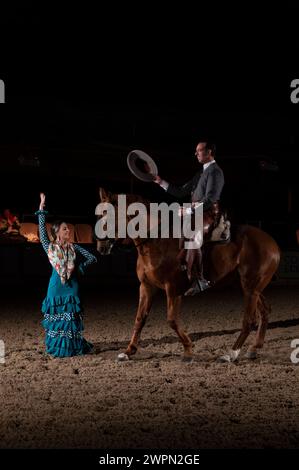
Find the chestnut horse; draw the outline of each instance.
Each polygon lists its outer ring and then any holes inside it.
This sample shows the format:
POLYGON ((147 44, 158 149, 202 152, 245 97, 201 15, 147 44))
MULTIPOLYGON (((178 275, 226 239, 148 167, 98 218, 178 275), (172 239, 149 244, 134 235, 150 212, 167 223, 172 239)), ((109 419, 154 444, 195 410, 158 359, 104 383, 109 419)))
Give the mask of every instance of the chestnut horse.
MULTIPOLYGON (((204 262, 206 278, 210 280, 213 285, 235 270, 238 271, 244 296, 245 308, 241 331, 230 352, 219 359, 228 362, 236 360, 245 341, 254 327, 258 328, 253 342, 248 349, 247 357, 251 359, 256 358, 258 348, 262 348, 267 328, 270 308, 262 293, 271 280, 277 269, 280 261, 280 251, 276 243, 271 236, 256 227, 247 225, 241 225, 232 229, 231 241, 226 244, 207 244, 204 262)), ((165 290, 167 299, 167 320, 171 328, 176 332, 184 347, 183 361, 192 362, 192 341, 180 324, 180 311, 183 294, 190 285, 186 272, 183 272, 178 257, 180 240, 176 238, 134 238, 133 242, 138 252, 136 272, 140 283, 139 304, 135 320, 132 337, 125 352, 119 355, 119 360, 127 360, 136 353, 142 329, 150 312, 153 296, 157 288, 165 290)), ((116 222, 118 208, 117 204, 118 196, 100 188, 100 196, 101 202, 108 202, 114 206, 116 222)), ((98 240, 98 250, 103 254, 110 252, 112 246, 118 238, 116 225, 116 235, 115 239, 98 240)), ((143 202, 147 207, 149 203, 140 196, 126 195, 127 206, 134 202, 143 202)), ((127 225, 132 216, 125 215, 127 225)))

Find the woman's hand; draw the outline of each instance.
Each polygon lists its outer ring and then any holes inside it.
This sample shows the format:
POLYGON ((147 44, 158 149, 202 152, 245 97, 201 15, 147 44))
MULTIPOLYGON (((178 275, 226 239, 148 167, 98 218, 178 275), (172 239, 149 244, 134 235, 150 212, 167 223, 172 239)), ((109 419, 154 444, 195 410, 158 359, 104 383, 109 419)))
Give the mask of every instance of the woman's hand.
POLYGON ((45 199, 46 197, 44 193, 40 193, 40 203, 39 210, 44 210, 45 203, 45 199))
POLYGON ((79 264, 78 268, 78 272, 79 276, 84 276, 85 274, 84 264, 83 262, 79 264))

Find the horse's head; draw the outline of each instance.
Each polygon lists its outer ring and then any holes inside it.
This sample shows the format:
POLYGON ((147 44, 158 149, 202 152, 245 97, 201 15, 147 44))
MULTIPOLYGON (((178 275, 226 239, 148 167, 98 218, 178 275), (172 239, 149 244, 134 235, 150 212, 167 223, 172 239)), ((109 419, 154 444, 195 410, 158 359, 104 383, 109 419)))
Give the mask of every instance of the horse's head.
POLYGON ((101 229, 106 229, 101 231, 100 238, 98 236, 97 247, 99 253, 105 255, 110 254, 113 247, 117 242, 122 245, 127 245, 132 243, 132 239, 137 238, 130 233, 131 239, 127 233, 127 227, 129 222, 135 217, 136 211, 139 213, 139 219, 137 223, 137 226, 149 227, 148 223, 149 205, 149 201, 138 195, 132 194, 115 194, 108 191, 101 187, 99 191, 100 199, 100 203, 95 210, 98 217, 98 223, 100 222, 101 229), (113 230, 108 229, 108 227, 112 228, 113 225, 113 230), (104 233, 108 233, 107 237, 104 233), (141 207, 143 210, 139 211, 141 207))
POLYGON ((101 215, 97 215, 98 220, 102 219, 103 225, 107 221, 108 211, 113 210, 113 215, 114 231, 113 236, 110 234, 104 238, 97 239, 97 249, 101 255, 109 255, 113 247, 118 243, 122 245, 128 245, 132 244, 132 240, 124 235, 129 218, 127 214, 127 208, 130 202, 137 200, 142 197, 131 195, 115 194, 101 187, 99 190, 100 199, 100 203, 97 207, 97 210, 101 205, 101 215), (121 215, 119 215, 120 209, 118 205, 119 201, 119 196, 125 196, 125 204, 121 215), (118 227, 121 222, 122 228, 118 227))
MULTIPOLYGON (((116 195, 106 190, 100 186, 99 190, 100 202, 96 209, 97 220, 103 219, 102 220, 106 217, 105 211, 102 210, 105 209, 105 205, 107 205, 107 209, 110 204, 114 206, 117 199, 116 195), (98 211, 101 205, 101 215, 98 211)), ((109 255, 112 249, 116 242, 116 238, 108 238, 108 236, 104 238, 97 239, 97 251, 102 255, 109 255)))

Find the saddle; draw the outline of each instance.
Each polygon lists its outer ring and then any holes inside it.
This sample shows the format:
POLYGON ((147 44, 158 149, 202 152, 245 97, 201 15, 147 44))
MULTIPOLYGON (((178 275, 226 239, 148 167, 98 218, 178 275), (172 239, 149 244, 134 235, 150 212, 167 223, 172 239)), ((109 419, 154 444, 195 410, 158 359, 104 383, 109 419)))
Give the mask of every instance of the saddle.
POLYGON ((203 212, 203 231, 204 241, 206 241, 211 233, 212 230, 216 227, 219 220, 220 214, 220 207, 218 202, 215 202, 209 210, 203 212))
MULTIPOLYGON (((230 242, 230 222, 227 218, 226 212, 222 213, 218 202, 215 202, 210 209, 203 212, 203 246, 208 243, 218 243, 225 244, 230 242)), ((201 263, 201 248, 197 249, 188 249, 184 248, 185 237, 180 240, 180 249, 178 259, 180 262, 182 271, 187 271, 188 278, 191 280, 198 275, 198 268, 201 263)))
POLYGON ((231 224, 229 220, 227 219, 227 215, 225 214, 221 214, 218 224, 212 229, 211 234, 208 240, 207 241, 209 242, 224 243, 224 244, 229 242, 230 240, 230 230, 231 224))

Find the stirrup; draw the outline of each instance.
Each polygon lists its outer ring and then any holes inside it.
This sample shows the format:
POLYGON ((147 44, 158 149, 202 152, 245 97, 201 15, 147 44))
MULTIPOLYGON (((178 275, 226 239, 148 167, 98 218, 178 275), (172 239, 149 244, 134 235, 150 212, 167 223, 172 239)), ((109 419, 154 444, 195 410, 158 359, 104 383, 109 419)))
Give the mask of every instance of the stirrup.
POLYGON ((201 280, 197 279, 197 284, 198 282, 201 291, 203 291, 211 287, 211 285, 210 281, 205 280, 207 279, 203 279, 201 280))
POLYGON ((193 296, 211 287, 211 283, 208 281, 204 279, 200 280, 201 279, 196 279, 193 283, 191 288, 190 288, 185 292, 184 296, 193 296))

